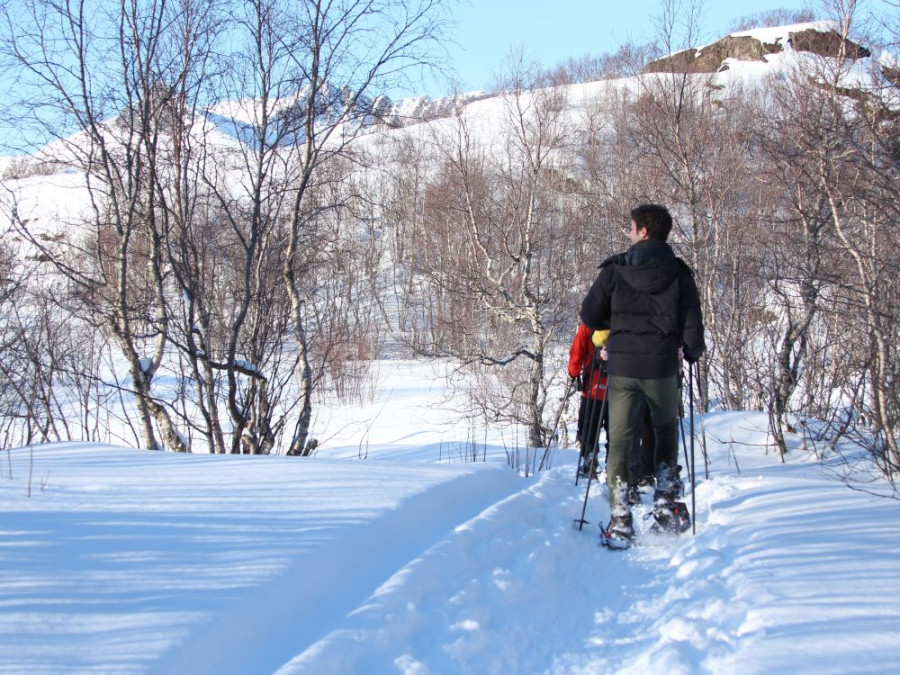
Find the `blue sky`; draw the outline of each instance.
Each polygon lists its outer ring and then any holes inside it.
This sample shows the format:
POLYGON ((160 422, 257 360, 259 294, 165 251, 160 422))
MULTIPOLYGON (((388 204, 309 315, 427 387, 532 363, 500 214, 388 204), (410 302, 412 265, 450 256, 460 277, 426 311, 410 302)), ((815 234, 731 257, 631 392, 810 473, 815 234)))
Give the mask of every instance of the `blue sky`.
MULTIPOLYGON (((447 44, 447 49, 463 90, 489 88, 494 73, 511 47, 522 46, 530 57, 544 65, 551 66, 572 57, 614 51, 622 43, 630 40, 639 43, 651 41, 654 34, 654 17, 660 14, 661 0, 460 0, 452 9, 457 24, 454 43, 447 44)), ((705 37, 713 39, 726 34, 732 19, 776 8, 795 10, 810 6, 809 0, 705 0, 700 29, 705 37)), ((430 95, 440 95, 441 91, 426 91, 430 95)))

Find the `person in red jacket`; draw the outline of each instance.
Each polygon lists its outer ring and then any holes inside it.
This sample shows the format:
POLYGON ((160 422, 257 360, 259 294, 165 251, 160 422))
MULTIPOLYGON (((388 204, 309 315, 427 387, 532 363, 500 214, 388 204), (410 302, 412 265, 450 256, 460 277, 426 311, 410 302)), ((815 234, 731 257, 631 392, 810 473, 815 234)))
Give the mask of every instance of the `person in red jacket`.
POLYGON ((579 411, 576 441, 580 444, 581 460, 581 475, 586 476, 593 472, 595 478, 598 465, 597 451, 599 431, 601 427, 605 430, 608 444, 608 411, 603 410, 607 381, 605 362, 607 357, 605 346, 609 334, 608 330, 591 331, 586 325, 580 323, 571 346, 568 367, 568 375, 573 379, 580 378, 582 395, 579 411))

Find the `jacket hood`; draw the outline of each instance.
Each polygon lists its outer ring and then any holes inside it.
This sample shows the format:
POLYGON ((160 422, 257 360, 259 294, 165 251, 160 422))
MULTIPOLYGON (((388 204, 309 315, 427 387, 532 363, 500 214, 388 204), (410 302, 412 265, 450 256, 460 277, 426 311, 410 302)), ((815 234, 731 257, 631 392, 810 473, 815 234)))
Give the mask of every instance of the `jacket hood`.
POLYGON ((664 242, 656 240, 645 240, 635 244, 622 256, 616 262, 616 272, 622 280, 634 289, 647 293, 654 294, 659 293, 668 288, 678 277, 681 265, 670 246, 664 242))

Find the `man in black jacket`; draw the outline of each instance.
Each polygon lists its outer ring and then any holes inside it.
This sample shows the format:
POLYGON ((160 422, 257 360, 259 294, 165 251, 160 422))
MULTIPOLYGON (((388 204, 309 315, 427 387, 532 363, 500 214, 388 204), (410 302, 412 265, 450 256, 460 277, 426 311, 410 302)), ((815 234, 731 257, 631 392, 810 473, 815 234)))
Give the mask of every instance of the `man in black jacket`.
POLYGON ((691 269, 676 256, 666 241, 673 225, 671 216, 665 207, 647 203, 632 210, 629 236, 633 244, 625 253, 610 257, 601 264, 599 274, 582 304, 581 317, 584 324, 593 327, 609 322, 611 331, 608 343, 608 398, 610 437, 607 477, 611 514, 608 530, 610 546, 627 547, 634 533, 627 498, 629 478, 628 456, 634 430, 638 424, 643 402, 648 406, 655 435, 656 491, 654 497, 654 515, 662 528, 669 528, 675 523, 673 511, 677 488, 678 431, 680 347, 689 363, 695 362, 706 351, 699 295, 691 269))

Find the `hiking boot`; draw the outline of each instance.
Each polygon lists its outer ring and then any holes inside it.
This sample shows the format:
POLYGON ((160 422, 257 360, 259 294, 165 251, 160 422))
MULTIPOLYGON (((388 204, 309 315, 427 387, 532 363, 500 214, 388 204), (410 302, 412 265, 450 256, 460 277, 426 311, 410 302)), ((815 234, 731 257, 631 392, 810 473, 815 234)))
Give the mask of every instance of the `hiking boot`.
POLYGON ((629 547, 634 536, 632 517, 630 513, 622 515, 616 515, 612 516, 605 531, 606 543, 610 548, 623 549, 629 547))
POLYGON ((671 487, 674 491, 676 495, 680 497, 684 495, 684 482, 681 476, 682 465, 677 465, 674 476, 671 487))
POLYGON ((637 489, 642 492, 648 492, 654 490, 656 485, 655 476, 645 476, 640 478, 637 484, 637 489))
POLYGON ((678 464, 674 469, 662 466, 658 467, 657 473, 655 477, 656 489, 654 496, 654 501, 658 501, 663 496, 672 501, 684 494, 684 484, 681 478, 680 472, 682 467, 678 464))
POLYGON ((670 506, 675 502, 676 496, 676 492, 673 490, 662 490, 658 489, 654 491, 653 501, 655 506, 670 506))
POLYGON ((589 459, 583 460, 579 473, 580 477, 585 478, 589 477, 593 480, 599 480, 598 469, 598 462, 595 456, 593 456, 589 459))
POLYGON ((641 493, 637 484, 633 484, 629 486, 627 494, 627 502, 629 506, 634 506, 642 503, 641 497, 641 493))

